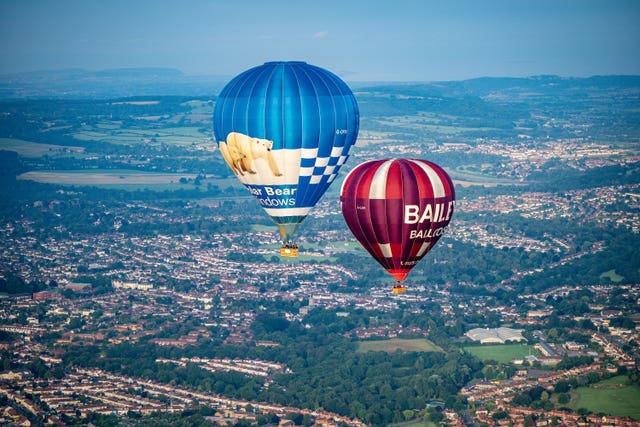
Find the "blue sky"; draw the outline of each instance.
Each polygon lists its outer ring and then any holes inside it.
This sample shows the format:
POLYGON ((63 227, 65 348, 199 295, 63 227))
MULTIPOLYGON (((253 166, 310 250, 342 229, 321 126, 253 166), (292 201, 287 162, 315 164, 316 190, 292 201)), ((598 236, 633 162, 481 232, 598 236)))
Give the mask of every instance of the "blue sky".
POLYGON ((640 0, 250 0, 0 0, 0 74, 27 71, 78 68, 92 70, 138 67, 173 67, 191 75, 234 75, 248 68, 273 60, 301 60, 330 69, 347 81, 423 81, 456 80, 486 76, 526 76, 544 74, 579 77, 606 74, 640 74, 640 0))

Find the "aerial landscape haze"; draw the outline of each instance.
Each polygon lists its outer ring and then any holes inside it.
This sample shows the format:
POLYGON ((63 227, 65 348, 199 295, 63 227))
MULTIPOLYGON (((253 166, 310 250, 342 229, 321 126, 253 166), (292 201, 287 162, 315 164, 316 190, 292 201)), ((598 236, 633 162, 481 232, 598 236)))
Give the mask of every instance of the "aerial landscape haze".
POLYGON ((287 419, 303 424, 383 425, 420 418, 430 423, 496 422, 500 419, 555 419, 564 425, 605 414, 632 425, 639 419, 637 371, 640 225, 637 106, 640 78, 619 76, 580 79, 544 76, 518 79, 496 78, 426 84, 354 85, 362 117, 360 133, 352 154, 354 164, 377 158, 425 156, 444 166, 456 183, 457 211, 439 245, 408 275, 406 294, 391 294, 392 283, 349 233, 340 211, 339 186, 332 186, 301 226, 299 258, 280 258, 278 233, 255 199, 236 181, 216 147, 210 126, 215 98, 171 95, 88 99, 48 96, 2 100, 2 270, 3 398, 6 405, 36 423, 113 425, 142 423, 268 424, 287 419), (593 388, 624 387, 621 402, 600 406, 598 398, 581 397, 593 388))
POLYGON ((640 3, 624 0, 455 1, 343 2, 173 1, 6 1, 0 8, 0 188, 0 425, 65 426, 358 426, 640 426, 640 118, 640 3))

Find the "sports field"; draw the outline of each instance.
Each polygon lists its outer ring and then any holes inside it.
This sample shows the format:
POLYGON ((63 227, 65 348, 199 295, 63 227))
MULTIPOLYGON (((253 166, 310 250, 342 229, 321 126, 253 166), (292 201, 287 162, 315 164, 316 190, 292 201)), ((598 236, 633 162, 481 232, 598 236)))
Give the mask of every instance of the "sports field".
POLYGON ((567 406, 575 410, 581 408, 585 408, 594 413, 602 413, 615 416, 624 417, 630 417, 636 420, 640 420, 640 386, 627 384, 628 378, 625 376, 618 376, 597 383, 587 387, 581 387, 571 392, 571 401, 567 406))
POLYGON ((500 345, 464 346, 465 351, 477 357, 481 360, 494 360, 500 363, 508 363, 514 359, 521 359, 528 355, 537 356, 541 354, 531 345, 525 344, 504 344, 500 345))
POLYGON ((364 341, 359 342, 357 352, 377 351, 392 352, 399 350, 406 352, 424 352, 443 351, 442 349, 430 341, 424 338, 414 339, 406 339, 395 338, 388 340, 364 341))

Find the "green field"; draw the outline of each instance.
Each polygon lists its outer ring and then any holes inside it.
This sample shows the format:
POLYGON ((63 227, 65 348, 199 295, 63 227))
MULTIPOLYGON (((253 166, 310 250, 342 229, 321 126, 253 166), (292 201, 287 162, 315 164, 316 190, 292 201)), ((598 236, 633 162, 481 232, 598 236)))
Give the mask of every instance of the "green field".
POLYGON ((376 122, 382 125, 414 130, 419 130, 427 132, 431 132, 448 135, 459 134, 466 132, 476 132, 480 131, 484 132, 495 129, 491 128, 463 127, 454 125, 442 124, 440 120, 426 117, 427 116, 398 116, 388 117, 384 119, 377 119, 376 122))
POLYGON ((152 145, 166 144, 169 145, 186 145, 199 144, 208 137, 202 132, 199 127, 169 127, 154 129, 122 129, 107 127, 98 125, 94 127, 88 127, 71 135, 76 139, 84 141, 108 141, 115 144, 127 144, 127 145, 144 143, 152 145))
POLYGON ((464 187, 475 185, 480 185, 486 187, 494 187, 500 185, 525 185, 525 183, 517 180, 505 178, 501 178, 466 169, 465 167, 461 166, 449 171, 454 183, 462 185, 464 187))
POLYGON ((640 386, 636 385, 627 385, 628 378, 625 376, 618 376, 597 383, 587 387, 581 387, 571 392, 571 401, 567 406, 575 410, 580 408, 584 408, 594 413, 602 413, 615 416, 624 417, 630 417, 636 420, 640 420, 640 386))
POLYGON ((481 360, 494 360, 500 363, 508 363, 513 359, 521 359, 528 355, 537 356, 541 354, 531 345, 525 344, 504 344, 500 345, 464 346, 465 351, 477 357, 481 360))
POLYGON ((34 181, 44 183, 78 186, 93 186, 102 188, 119 189, 132 191, 139 190, 166 191, 184 190, 205 189, 209 183, 223 190, 232 187, 238 188, 239 195, 230 196, 228 192, 220 196, 220 200, 231 197, 236 200, 250 195, 243 189, 238 187, 238 181, 234 178, 208 178, 201 181, 202 185, 198 187, 192 181, 198 174, 186 173, 159 173, 139 171, 124 169, 97 169, 91 170, 31 171, 19 175, 16 179, 34 181), (180 182, 180 178, 186 178, 188 182, 180 182))
POLYGON ((124 170, 100 170, 84 171, 69 170, 65 171, 32 171, 19 175, 17 179, 30 180, 38 182, 68 185, 97 185, 110 184, 125 185, 136 184, 140 185, 157 184, 172 184, 180 182, 180 178, 193 179, 198 176, 195 174, 151 173, 138 171, 124 170))
POLYGON ((358 352, 376 351, 391 352, 398 350, 406 352, 431 352, 435 351, 439 352, 443 351, 442 349, 427 339, 406 339, 394 338, 389 340, 364 341, 358 342, 358 352))
POLYGON ((67 156, 76 155, 85 151, 84 147, 68 146, 64 146, 49 144, 37 143, 18 139, 8 138, 0 138, 0 149, 17 152, 21 156, 34 158, 34 157, 62 155, 67 156))
POLYGON ((620 275, 614 270, 610 270, 606 272, 605 272, 600 275, 601 278, 608 278, 613 282, 617 283, 621 282, 624 278, 624 277, 620 275))

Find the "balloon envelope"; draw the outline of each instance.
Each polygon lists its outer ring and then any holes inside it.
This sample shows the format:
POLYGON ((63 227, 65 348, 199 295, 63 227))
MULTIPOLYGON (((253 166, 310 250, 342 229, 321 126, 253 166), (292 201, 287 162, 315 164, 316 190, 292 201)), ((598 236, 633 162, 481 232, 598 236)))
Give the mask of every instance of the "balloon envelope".
POLYGON ((385 159, 365 162, 355 167, 346 177, 341 190, 342 211, 346 222, 355 237, 371 255, 375 259, 398 281, 403 281, 412 269, 431 249, 442 235, 453 214, 455 195, 453 183, 445 171, 437 165, 426 160, 410 159, 385 159))
POLYGON ((213 119, 214 131, 221 153, 234 173, 277 224, 284 239, 289 239, 301 222, 335 179, 340 168, 348 158, 350 148, 356 141, 359 125, 359 111, 354 95, 342 80, 327 70, 302 62, 269 62, 243 72, 228 83, 217 98, 213 119))

